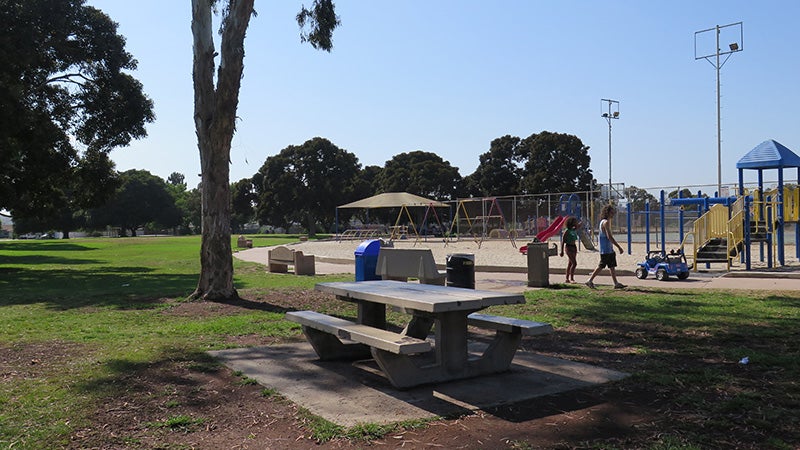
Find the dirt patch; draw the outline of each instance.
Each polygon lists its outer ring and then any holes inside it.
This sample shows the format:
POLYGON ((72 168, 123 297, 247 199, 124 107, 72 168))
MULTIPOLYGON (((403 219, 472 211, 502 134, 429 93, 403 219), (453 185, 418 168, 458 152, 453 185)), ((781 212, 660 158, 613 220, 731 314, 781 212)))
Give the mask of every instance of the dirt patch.
POLYGON ((10 346, 0 346, 0 382, 5 382, 12 379, 18 380, 22 379, 31 380, 43 379, 69 366, 72 355, 87 351, 86 347, 74 343, 52 342, 22 345, 18 344, 10 346))

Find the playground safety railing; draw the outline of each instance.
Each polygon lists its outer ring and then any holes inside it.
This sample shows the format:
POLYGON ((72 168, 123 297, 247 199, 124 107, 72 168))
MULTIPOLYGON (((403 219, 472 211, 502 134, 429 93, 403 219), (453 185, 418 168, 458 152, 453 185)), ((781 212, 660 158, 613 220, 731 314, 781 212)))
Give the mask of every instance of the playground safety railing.
MULTIPOLYGON (((728 255, 730 256, 733 251, 738 257, 739 247, 744 241, 744 229, 745 225, 744 221, 745 213, 744 215, 745 200, 744 196, 739 196, 735 202, 731 205, 730 212, 731 216, 728 222, 729 237, 728 240, 728 255)), ((730 258, 729 260, 728 269, 730 269, 730 258)))
POLYGON ((701 217, 695 224, 702 223, 703 225, 698 232, 698 244, 702 245, 715 238, 728 238, 728 208, 721 204, 715 204, 710 208, 708 212, 701 217))
MULTIPOLYGON (((756 231, 763 232, 768 231, 767 222, 776 223, 778 219, 779 203, 778 190, 774 189, 763 193, 757 189, 752 192, 753 197, 752 216, 756 226, 756 231), (765 226, 765 229, 760 229, 765 226)), ((784 202, 784 221, 792 221, 797 220, 794 211, 794 193, 785 187, 783 196, 784 202)))
MULTIPOLYGON (((694 270, 697 271, 697 255, 699 249, 713 239, 725 239, 726 241, 728 268, 730 271, 731 238, 728 221, 728 208, 720 204, 715 204, 704 214, 694 222, 692 235, 693 239, 693 249, 692 253, 694 264, 694 270)), ((685 242, 689 235, 684 238, 685 242)), ((681 246, 685 245, 682 242, 681 246)))

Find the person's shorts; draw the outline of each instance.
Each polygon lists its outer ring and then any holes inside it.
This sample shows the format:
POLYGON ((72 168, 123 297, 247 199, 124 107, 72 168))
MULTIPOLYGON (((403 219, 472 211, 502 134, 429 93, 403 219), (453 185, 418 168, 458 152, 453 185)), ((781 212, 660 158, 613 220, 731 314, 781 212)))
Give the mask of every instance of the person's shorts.
POLYGON ((614 268, 617 266, 616 253, 609 253, 605 254, 600 254, 600 262, 598 266, 601 269, 608 267, 609 268, 614 268))

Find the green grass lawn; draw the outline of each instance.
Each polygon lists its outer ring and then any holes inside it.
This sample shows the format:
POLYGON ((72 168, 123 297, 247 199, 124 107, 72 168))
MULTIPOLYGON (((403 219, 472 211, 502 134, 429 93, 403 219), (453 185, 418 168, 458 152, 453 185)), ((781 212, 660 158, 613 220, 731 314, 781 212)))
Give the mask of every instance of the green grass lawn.
MULTIPOLYGON (((120 391, 120 376, 152 363, 180 355, 200 367, 211 363, 204 351, 226 347, 230 336, 258 335, 279 338, 300 336, 297 325, 284 321, 282 310, 255 309, 227 315, 190 317, 160 313, 184 301, 197 285, 200 237, 143 237, 110 239, 76 239, 60 241, 0 241, 0 356, 0 448, 43 448, 37 443, 48 442, 47 448, 66 447, 71 431, 84 425, 97 404, 120 391), (38 361, 40 353, 53 361, 38 361)), ((764 292, 731 292, 642 289, 617 291, 571 288, 527 291, 528 304, 492 308, 493 313, 550 322, 558 331, 552 345, 563 345, 563 352, 581 361, 612 361, 615 369, 629 371, 633 376, 619 383, 620 389, 648 387, 664 414, 663 433, 677 444, 659 448, 704 448, 720 436, 740 429, 749 443, 763 436, 765 448, 796 448, 800 442, 800 297, 796 293, 764 292), (749 365, 738 364, 747 355, 749 365)), ((275 289, 312 288, 316 282, 346 279, 332 276, 301 277, 268 274, 261 265, 234 260, 236 288, 242 291, 258 293, 275 289)), ((294 236, 249 236, 257 247, 292 242, 294 236)))
MULTIPOLYGON (((0 386, 0 448, 36 448, 40 442, 63 443, 71 429, 78 426, 99 397, 113 394, 113 387, 91 381, 111 379, 117 374, 137 365, 161 359, 170 354, 195 354, 201 362, 205 350, 222 347, 226 336, 254 334, 273 336, 297 335, 296 325, 283 321, 281 313, 255 311, 247 314, 214 318, 165 317, 159 311, 185 299, 195 289, 199 274, 200 237, 140 237, 135 238, 34 241, 0 241, 0 346, 10 358, 24 348, 28 353, 37 346, 62 349, 72 357, 63 361, 36 361, 34 349, 31 363, 30 376, 16 377, 0 386)), ((338 280, 330 277, 289 277, 265 273, 263 266, 234 259, 236 289, 282 288, 287 287, 312 288, 316 282, 338 280)), ((255 246, 267 246, 297 241, 295 236, 253 236, 255 246)), ((11 361, 0 360, 0 372, 17 371, 11 361)))

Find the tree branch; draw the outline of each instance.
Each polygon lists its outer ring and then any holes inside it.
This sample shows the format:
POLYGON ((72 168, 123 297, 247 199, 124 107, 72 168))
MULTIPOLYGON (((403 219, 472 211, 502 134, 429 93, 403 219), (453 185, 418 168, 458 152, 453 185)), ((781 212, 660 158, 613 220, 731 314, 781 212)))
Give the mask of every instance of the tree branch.
POLYGON ((42 84, 59 83, 63 82, 68 83, 72 83, 83 86, 83 82, 94 83, 94 79, 90 78, 86 76, 81 73, 70 73, 50 78, 42 84), (79 78, 83 80, 82 82, 78 81, 73 78, 79 78))

